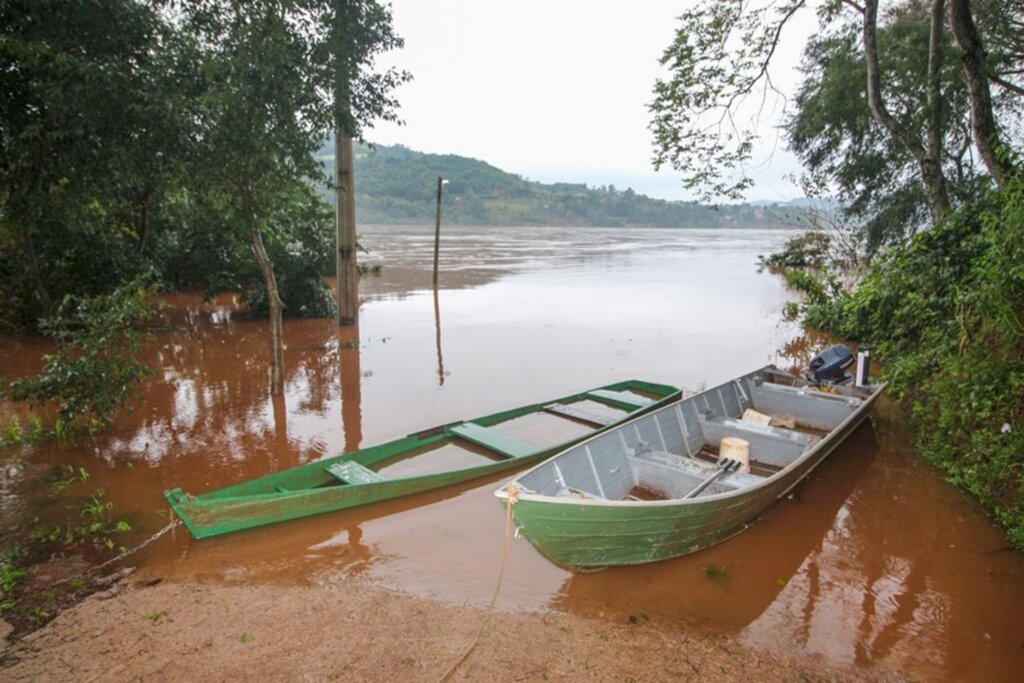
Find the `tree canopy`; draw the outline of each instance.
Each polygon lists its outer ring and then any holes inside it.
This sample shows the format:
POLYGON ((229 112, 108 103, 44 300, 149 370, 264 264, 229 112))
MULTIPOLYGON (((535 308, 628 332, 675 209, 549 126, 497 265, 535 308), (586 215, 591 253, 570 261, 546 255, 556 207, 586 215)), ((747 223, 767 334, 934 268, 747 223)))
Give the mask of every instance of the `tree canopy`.
POLYGON ((1003 183, 1022 139, 1019 128, 1022 63, 1021 35, 1006 28, 1022 25, 1020 0, 899 0, 881 7, 879 1, 831 0, 813 5, 805 0, 778 2, 744 3, 704 2, 683 14, 674 40, 661 59, 669 74, 657 82, 651 107, 656 165, 670 165, 682 173, 685 185, 703 190, 706 196, 738 197, 752 182, 744 169, 751 164, 763 121, 785 97, 772 80, 771 64, 789 22, 799 12, 816 10, 821 30, 807 42, 802 65, 803 79, 785 116, 776 116, 790 146, 811 173, 813 184, 839 194, 852 217, 861 221, 873 247, 899 239, 941 219, 949 209, 975 197, 986 182, 1003 183))
POLYGON ((397 105, 392 92, 409 74, 374 68, 377 54, 402 45, 392 29, 389 8, 373 0, 210 0, 150 2, 139 0, 11 0, 0 5, 0 271, 0 327, 22 330, 55 313, 64 297, 103 294, 145 272, 165 287, 241 288, 266 301, 267 278, 253 258, 256 236, 282 272, 282 295, 288 314, 322 314, 331 299, 316 292, 329 268, 331 215, 316 189, 327 181, 314 154, 336 124, 337 112, 331 86, 340 68, 350 83, 351 99, 345 104, 345 125, 358 136, 377 119, 396 119, 397 105), (315 248, 318 259, 300 261, 293 254, 315 248))

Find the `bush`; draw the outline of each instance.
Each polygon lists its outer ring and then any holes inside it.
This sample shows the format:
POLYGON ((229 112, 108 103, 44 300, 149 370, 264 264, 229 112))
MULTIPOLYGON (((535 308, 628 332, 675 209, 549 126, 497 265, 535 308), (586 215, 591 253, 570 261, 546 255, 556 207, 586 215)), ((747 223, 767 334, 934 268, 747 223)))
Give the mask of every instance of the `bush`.
POLYGON ((803 234, 792 238, 787 241, 782 251, 772 254, 767 257, 762 256, 758 257, 762 265, 771 268, 797 268, 804 267, 821 268, 827 265, 830 257, 831 240, 825 232, 818 230, 811 230, 803 234))
POLYGON ((113 414, 133 396, 139 382, 153 371, 135 357, 147 335, 138 329, 153 313, 152 292, 145 280, 140 279, 118 287, 112 294, 82 298, 66 296, 56 316, 41 322, 40 328, 59 343, 57 353, 44 356, 44 367, 39 375, 14 381, 1 394, 6 399, 28 402, 36 408, 56 403, 60 417, 53 430, 59 435, 84 430, 91 432, 108 425, 113 414))
POLYGON ((934 228, 917 235, 906 247, 894 249, 877 260, 857 290, 810 297, 804 309, 805 323, 871 345, 884 364, 891 392, 911 405, 916 446, 922 455, 945 471, 952 482, 974 494, 1006 528, 1013 546, 1024 550, 1024 301, 1024 182, 1019 176, 1001 191, 992 193, 983 203, 962 210, 934 228))

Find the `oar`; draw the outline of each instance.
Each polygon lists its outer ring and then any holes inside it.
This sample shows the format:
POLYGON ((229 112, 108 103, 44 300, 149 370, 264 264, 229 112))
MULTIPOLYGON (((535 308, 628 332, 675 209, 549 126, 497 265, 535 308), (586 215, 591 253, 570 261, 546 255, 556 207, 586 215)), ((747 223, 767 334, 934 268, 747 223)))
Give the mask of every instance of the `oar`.
POLYGON ((687 499, 694 498, 715 481, 722 476, 738 469, 740 465, 739 461, 726 458, 717 463, 718 469, 682 498, 687 499))

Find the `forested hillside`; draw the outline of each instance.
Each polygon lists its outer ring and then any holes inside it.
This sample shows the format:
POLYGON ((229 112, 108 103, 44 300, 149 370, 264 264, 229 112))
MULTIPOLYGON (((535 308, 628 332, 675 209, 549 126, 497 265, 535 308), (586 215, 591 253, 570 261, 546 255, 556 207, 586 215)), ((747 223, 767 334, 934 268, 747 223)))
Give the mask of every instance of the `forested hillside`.
MULTIPOLYGON (((436 184, 438 176, 450 179, 443 196, 444 223, 491 225, 706 227, 786 224, 791 210, 787 207, 739 205, 729 205, 716 209, 693 202, 670 202, 638 194, 631 189, 595 188, 569 183, 544 184, 527 180, 479 160, 453 155, 425 154, 401 146, 357 145, 355 152, 357 218, 360 223, 432 223, 435 215, 436 184)), ((329 168, 333 161, 333 147, 329 145, 321 149, 320 157, 329 168)))

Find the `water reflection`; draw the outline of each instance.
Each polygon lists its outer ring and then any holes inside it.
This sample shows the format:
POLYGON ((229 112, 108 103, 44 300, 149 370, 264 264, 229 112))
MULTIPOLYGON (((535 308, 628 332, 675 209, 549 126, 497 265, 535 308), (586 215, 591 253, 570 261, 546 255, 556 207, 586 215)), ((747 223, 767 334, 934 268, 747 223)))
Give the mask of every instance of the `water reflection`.
POLYGON ((436 285, 433 290, 434 313, 436 337, 437 366, 438 382, 439 386, 444 386, 445 374, 442 351, 441 336, 441 325, 439 295, 439 291, 436 285))
POLYGON ((339 326, 338 334, 339 364, 342 418, 345 437, 344 452, 357 451, 362 441, 362 399, 361 386, 362 376, 360 364, 360 337, 358 325, 339 326))
MULTIPOLYGON (((802 364, 828 340, 804 336, 778 313, 793 295, 776 276, 756 273, 756 256, 784 242, 789 234, 752 230, 451 229, 444 292, 431 289, 432 231, 365 227, 360 233, 386 270, 362 283, 361 326, 341 329, 331 320, 286 320, 285 396, 269 400, 264 325, 239 316, 232 299, 176 296, 146 360, 161 371, 140 404, 111 432, 86 442, 24 446, 16 459, 43 472, 56 463, 87 467, 120 514, 129 514, 139 540, 167 523, 164 488, 203 491, 427 428, 632 377, 696 388, 725 380, 765 363, 802 364), (442 356, 440 297, 445 307, 442 356)), ((552 565, 521 539, 510 544, 500 609, 560 609, 617 618, 630 613, 665 622, 698 621, 772 650, 900 667, 925 678, 1011 678, 1023 668, 1024 559, 999 550, 1005 542, 976 506, 903 446, 908 442, 900 414, 878 406, 874 429, 860 429, 802 485, 741 536, 688 558, 601 574, 573 575, 552 565), (705 567, 725 567, 725 575, 708 574, 705 567)), ((486 606, 492 594, 500 558, 504 517, 492 494, 502 478, 199 542, 183 534, 162 539, 142 552, 143 571, 169 578, 301 583, 358 579, 424 596, 486 606)), ((45 343, 0 339, 0 373, 12 378, 38 369, 45 343)), ((28 528, 34 511, 26 502, 24 477, 0 482, 0 513, 28 528)))
POLYGON ((758 619, 795 577, 807 557, 822 543, 876 457, 877 447, 872 426, 866 422, 814 472, 745 532, 725 542, 695 554, 648 565, 610 569, 600 572, 569 575, 552 603, 561 609, 589 614, 613 613, 622 616, 642 612, 659 619, 712 620, 718 628, 739 629, 758 619), (643 588, 623 590, 624 586, 643 588))

